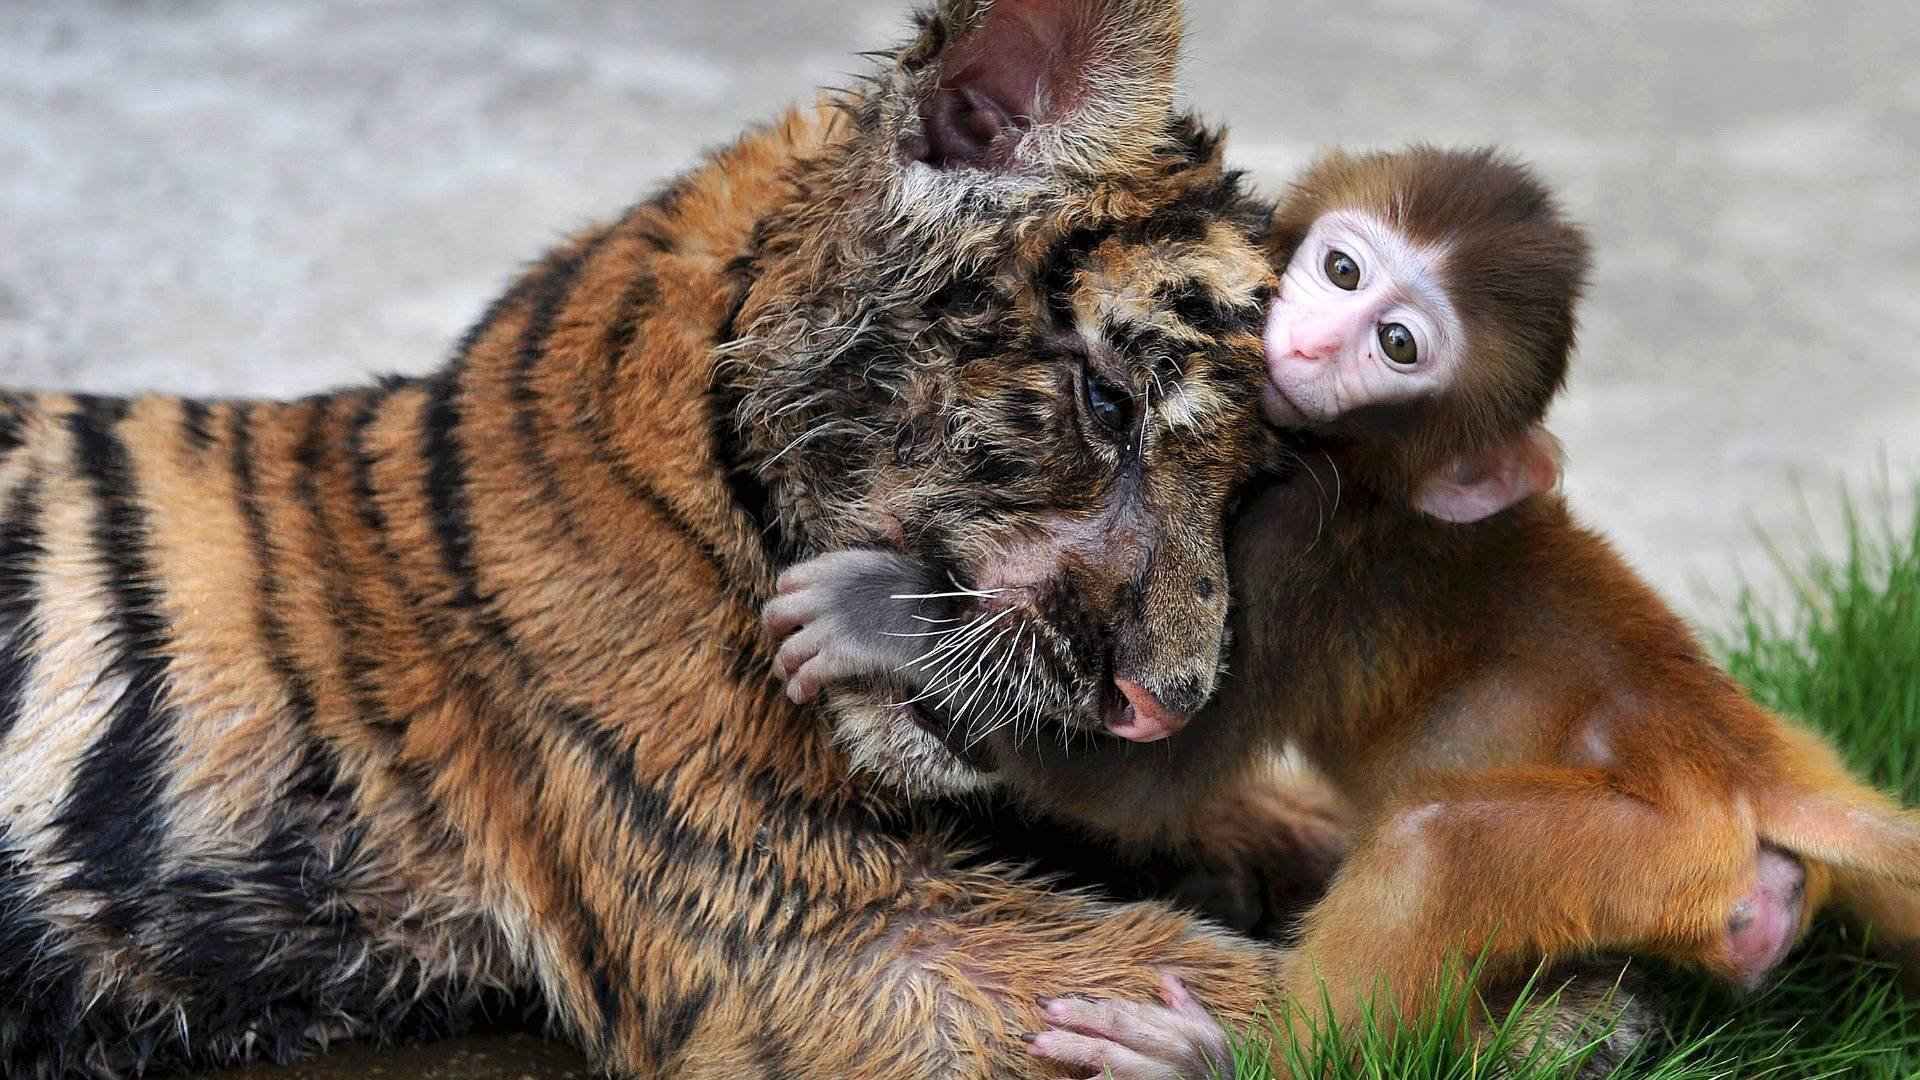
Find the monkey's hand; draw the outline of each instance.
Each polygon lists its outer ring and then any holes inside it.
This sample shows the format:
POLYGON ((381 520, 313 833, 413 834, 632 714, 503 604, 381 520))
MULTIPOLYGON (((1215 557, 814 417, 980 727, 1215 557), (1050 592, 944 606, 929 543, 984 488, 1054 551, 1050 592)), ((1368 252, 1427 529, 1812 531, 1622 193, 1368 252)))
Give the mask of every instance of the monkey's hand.
POLYGON ((854 549, 831 552, 793 566, 779 577, 776 596, 763 610, 762 626, 779 644, 775 667, 792 701, 803 704, 813 700, 826 685, 858 678, 884 680, 919 656, 951 604, 943 597, 930 595, 944 591, 924 564, 892 551, 854 549))
POLYGON ((1052 1026, 1048 1030, 1023 1036, 1035 1056, 1062 1066, 1088 1070, 1088 1076, 1118 1080, 1230 1080, 1235 1071, 1228 1034, 1173 974, 1161 975, 1161 1006, 1121 1000, 1053 999, 1042 1001, 1043 1015, 1052 1026))

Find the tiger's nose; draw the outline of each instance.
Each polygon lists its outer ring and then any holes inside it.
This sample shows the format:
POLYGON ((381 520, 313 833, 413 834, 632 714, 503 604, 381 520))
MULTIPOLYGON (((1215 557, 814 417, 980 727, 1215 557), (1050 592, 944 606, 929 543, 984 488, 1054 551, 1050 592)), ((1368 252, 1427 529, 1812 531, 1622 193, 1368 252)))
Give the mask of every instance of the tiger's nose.
POLYGON ((1116 676, 1114 682, 1121 696, 1110 709, 1106 721, 1107 730, 1120 737, 1140 743, 1155 742, 1169 737, 1184 728, 1191 718, 1188 714, 1169 708, 1149 689, 1132 679, 1116 676))

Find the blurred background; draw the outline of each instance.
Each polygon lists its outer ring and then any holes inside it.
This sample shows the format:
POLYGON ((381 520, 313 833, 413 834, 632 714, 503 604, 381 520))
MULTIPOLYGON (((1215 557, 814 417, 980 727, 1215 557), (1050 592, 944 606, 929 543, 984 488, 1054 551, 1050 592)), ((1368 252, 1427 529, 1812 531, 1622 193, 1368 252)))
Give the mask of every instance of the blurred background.
MULTIPOLYGON (((852 53, 894 41, 908 0, 524 0, 516 3, 8 0, 0 4, 0 383, 44 387, 282 396, 434 365, 515 268, 566 231, 618 210, 744 126, 861 68, 852 53)), ((1910 4, 1811 0, 1360 0, 1246 3, 1192 1, 1186 85, 1193 106, 1232 129, 1232 154, 1272 188, 1326 144, 1500 142, 1535 162, 1595 235, 1598 262, 1572 391, 1552 417, 1571 454, 1571 496, 1683 608, 1708 618, 1742 572, 1777 585, 1754 529, 1795 534, 1803 495, 1827 525, 1837 491, 1910 493, 1920 458, 1920 19, 1910 4)))

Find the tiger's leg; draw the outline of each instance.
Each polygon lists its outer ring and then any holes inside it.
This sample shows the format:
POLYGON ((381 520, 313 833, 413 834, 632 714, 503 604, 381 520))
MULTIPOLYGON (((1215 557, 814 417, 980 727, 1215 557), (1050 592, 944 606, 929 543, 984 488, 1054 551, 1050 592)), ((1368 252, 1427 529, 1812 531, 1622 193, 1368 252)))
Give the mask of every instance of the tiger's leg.
POLYGON ((1244 1025, 1272 995, 1279 956, 1276 950, 1218 931, 1158 904, 1110 904, 1052 891, 1006 870, 940 872, 910 883, 911 897, 886 910, 830 913, 751 956, 716 957, 688 933, 657 939, 645 951, 653 961, 613 997, 623 1006, 598 1056, 618 1075, 689 1078, 754 1076, 912 1078, 933 1076, 980 1080, 1060 1075, 1031 1052, 1023 1036, 1043 1028, 1037 997, 1064 989, 1101 997, 1151 994, 1162 969, 1178 973, 1216 1016, 1244 1025))

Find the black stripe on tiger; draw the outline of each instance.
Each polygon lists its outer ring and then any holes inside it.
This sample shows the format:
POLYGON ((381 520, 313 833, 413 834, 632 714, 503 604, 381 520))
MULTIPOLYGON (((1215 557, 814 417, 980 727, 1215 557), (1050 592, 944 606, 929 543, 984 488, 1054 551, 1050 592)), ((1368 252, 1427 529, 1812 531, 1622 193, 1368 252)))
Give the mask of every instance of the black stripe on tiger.
POLYGON ((189 447, 196 451, 204 451, 210 448, 213 442, 211 407, 207 402, 197 399, 181 400, 181 428, 189 447))
MULTIPOLYGON (((82 757, 53 825, 59 834, 54 853, 77 864, 67 883, 121 899, 140 895, 144 884, 154 879, 164 840, 163 797, 168 775, 171 717, 160 707, 166 681, 168 628, 160 612, 154 572, 148 556, 148 531, 126 446, 113 431, 129 410, 123 400, 84 397, 68 419, 78 473, 87 481, 95 509, 90 541, 106 575, 107 594, 112 604, 108 639, 115 652, 100 682, 125 681, 110 708, 105 727, 82 757)), ((138 902, 110 903, 98 920, 112 932, 124 933, 146 913, 138 902)))
POLYGON ((252 408, 244 405, 235 408, 230 419, 231 461, 236 495, 257 575, 253 618, 265 650, 268 665, 285 688, 292 711, 293 723, 303 743, 310 738, 316 709, 311 680, 296 665, 291 652, 290 637, 278 613, 284 606, 276 558, 264 512, 259 504, 252 438, 252 408))
POLYGON ((510 313, 518 309, 549 275, 535 271, 524 275, 492 303, 461 338, 447 367, 426 381, 431 391, 422 422, 424 438, 423 452, 428 466, 426 488, 429 515, 442 547, 443 563, 456 584, 455 604, 466 608, 479 604, 473 570, 464 499, 465 476, 455 432, 460 423, 459 382, 469 356, 510 313))
POLYGON ((43 914, 34 879, 28 872, 30 860, 16 847, 4 824, 0 824, 0 1002, 6 1005, 6 1022, 0 1025, 0 1077, 37 1076, 50 1060, 64 1066, 85 1044, 81 964, 61 947, 58 928, 43 914))
MULTIPOLYGON (((771 494, 752 469, 735 431, 735 417, 743 392, 721 375, 722 367, 716 365, 713 381, 709 387, 710 435, 715 460, 720 463, 733 502, 747 518, 771 561, 783 564, 796 549, 780 529, 771 494)), ((761 255, 770 221, 761 220, 748 239, 745 251, 729 260, 720 277, 732 294, 715 338, 715 347, 725 347, 739 339, 738 320, 761 272, 761 255)))
POLYGON ((540 398, 533 384, 534 374, 546 354, 549 337, 583 267, 608 236, 601 233, 580 250, 555 260, 533 290, 524 328, 516 347, 509 388, 515 432, 520 441, 520 460, 542 490, 545 502, 552 508, 561 531, 576 540, 580 531, 569 508, 569 495, 557 481, 545 451, 546 443, 539 430, 538 415, 540 398))
POLYGON ((42 544, 40 484, 39 476, 31 476, 13 491, 0 526, 0 740, 4 740, 21 715, 24 693, 33 668, 38 632, 34 621, 36 567, 45 550, 42 544))
POLYGON ((1221 296, 1204 282, 1193 277, 1176 284, 1162 286, 1155 295, 1158 302, 1170 308, 1173 314, 1192 329, 1216 340, 1235 333, 1259 334, 1266 305, 1263 297, 1257 294, 1249 303, 1239 304, 1221 296))
POLYGON ((25 409, 19 400, 12 394, 0 393, 0 455, 7 454, 22 444, 23 438, 21 432, 25 419, 25 409))
POLYGON ((1088 266, 1093 252, 1112 235, 1114 230, 1110 226, 1076 229, 1052 245, 1046 257, 1036 283, 1042 301, 1055 329, 1070 330, 1078 323, 1071 304, 1076 274, 1088 266))
POLYGON ((379 416, 382 408, 394 392, 407 384, 397 380, 383 385, 370 394, 356 411, 348 424, 346 453, 352 474, 352 487, 357 516, 372 535, 381 558, 390 558, 387 540, 388 521, 380 505, 373 478, 374 458, 366 446, 366 433, 379 416))
MULTIPOLYGON (((380 667, 368 654, 360 632, 373 620, 353 582, 353 574, 341 543, 335 541, 324 544, 322 585, 329 622, 341 641, 339 663, 359 718, 372 729, 396 737, 404 731, 406 722, 387 707, 373 681, 380 667)), ((320 478, 327 464, 324 453, 326 424, 335 403, 331 402, 317 412, 297 454, 294 497, 307 515, 312 535, 331 539, 342 534, 329 512, 334 502, 321 498, 320 478)), ((339 406, 353 409, 347 427, 349 450, 360 436, 375 395, 356 395, 338 400, 339 406)))
POLYGON ((430 382, 431 389, 421 417, 422 451, 426 464, 424 490, 429 519, 440 548, 442 565, 455 586, 454 605, 471 609, 481 606, 472 548, 472 532, 466 500, 466 468, 456 432, 461 423, 459 369, 456 365, 430 382))
POLYGON ((649 1018, 649 1044, 655 1067, 664 1074, 670 1071, 709 1007, 714 988, 710 981, 703 981, 698 987, 685 994, 669 1008, 662 1008, 649 1018))

